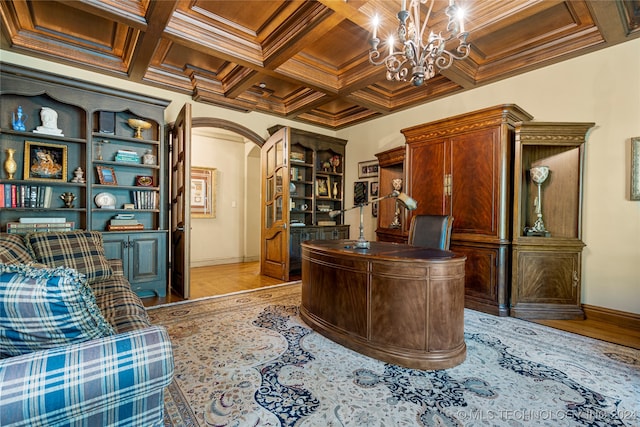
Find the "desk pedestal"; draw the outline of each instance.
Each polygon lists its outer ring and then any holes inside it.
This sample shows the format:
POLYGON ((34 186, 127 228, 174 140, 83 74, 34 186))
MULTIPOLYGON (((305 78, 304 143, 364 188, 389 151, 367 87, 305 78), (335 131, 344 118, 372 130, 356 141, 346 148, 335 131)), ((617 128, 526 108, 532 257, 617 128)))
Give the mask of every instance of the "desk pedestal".
POLYGON ((320 334, 351 349, 379 360, 412 368, 432 370, 451 368, 463 362, 466 356, 466 346, 464 340, 464 283, 465 257, 450 252, 382 242, 372 242, 369 250, 353 249, 353 240, 334 241, 310 241, 302 244, 302 297, 301 318, 320 334))

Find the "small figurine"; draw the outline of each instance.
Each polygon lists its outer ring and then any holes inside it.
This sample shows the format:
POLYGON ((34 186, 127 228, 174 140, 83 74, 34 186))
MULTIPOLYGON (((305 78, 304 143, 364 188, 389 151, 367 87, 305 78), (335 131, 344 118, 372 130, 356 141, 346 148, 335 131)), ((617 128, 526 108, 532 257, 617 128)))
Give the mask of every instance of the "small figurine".
POLYGON ((60 198, 64 201, 65 207, 66 208, 72 208, 74 207, 73 203, 76 197, 73 193, 69 192, 65 192, 60 195, 60 198))
POLYGON ((61 129, 58 129, 57 125, 58 113, 53 109, 49 107, 42 107, 40 114, 41 119, 43 124, 37 127, 33 132, 36 133, 48 134, 53 135, 64 136, 61 129))
POLYGON ((28 116, 24 114, 21 106, 17 106, 17 113, 12 113, 12 126, 13 130, 18 131, 26 131, 25 123, 28 116))
POLYGON ((85 183, 86 181, 84 178, 84 172, 82 168, 81 167, 77 167, 74 171, 74 176, 71 180, 71 182, 76 183, 85 183))
POLYGON ((333 169, 333 173, 337 173, 337 169, 340 164, 340 157, 339 155, 335 155, 330 159, 330 163, 333 169))

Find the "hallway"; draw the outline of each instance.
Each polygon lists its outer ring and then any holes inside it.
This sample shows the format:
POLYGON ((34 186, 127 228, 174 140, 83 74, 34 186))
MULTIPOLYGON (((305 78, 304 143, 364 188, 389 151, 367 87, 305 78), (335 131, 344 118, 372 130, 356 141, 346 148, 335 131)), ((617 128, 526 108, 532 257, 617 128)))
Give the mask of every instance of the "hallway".
MULTIPOLYGON (((231 264, 224 264, 193 268, 190 270, 191 278, 191 293, 190 300, 194 300, 200 298, 227 294, 247 290, 270 286, 282 283, 282 280, 260 275, 260 263, 256 261, 252 262, 231 264)), ((155 297, 143 298, 143 302, 146 307, 174 302, 183 301, 183 298, 176 295, 168 295, 165 297, 155 297)))

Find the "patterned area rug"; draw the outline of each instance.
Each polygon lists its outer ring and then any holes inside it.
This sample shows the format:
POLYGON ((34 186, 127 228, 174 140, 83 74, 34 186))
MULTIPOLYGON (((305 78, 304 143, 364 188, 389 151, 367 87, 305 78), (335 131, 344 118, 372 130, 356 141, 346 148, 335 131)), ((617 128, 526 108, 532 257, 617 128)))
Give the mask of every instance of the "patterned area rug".
POLYGON ((166 395, 165 424, 169 426, 444 426, 640 426, 640 351, 583 337, 513 318, 501 318, 465 309, 466 361, 455 368, 438 371, 420 371, 387 364, 349 350, 312 331, 299 317, 300 285, 296 283, 228 296, 163 306, 149 311, 153 322, 167 326, 173 343, 176 367, 175 378, 166 395))

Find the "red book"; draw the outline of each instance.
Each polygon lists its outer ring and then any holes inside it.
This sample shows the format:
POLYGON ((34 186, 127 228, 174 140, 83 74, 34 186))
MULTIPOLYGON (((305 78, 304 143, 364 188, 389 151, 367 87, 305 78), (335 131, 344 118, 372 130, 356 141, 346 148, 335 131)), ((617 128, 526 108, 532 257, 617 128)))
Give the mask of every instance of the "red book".
POLYGON ((13 184, 11 186, 11 207, 15 208, 16 206, 17 208, 17 198, 18 196, 17 185, 13 184))

